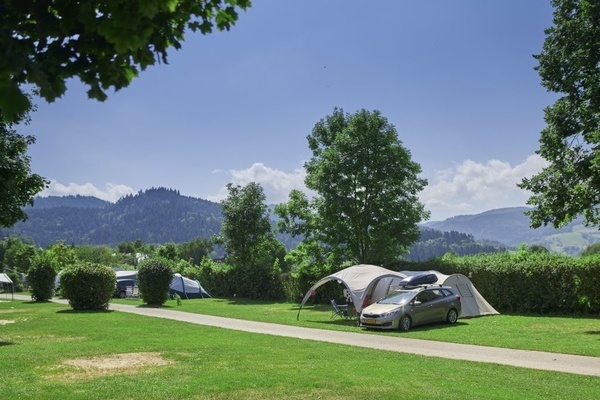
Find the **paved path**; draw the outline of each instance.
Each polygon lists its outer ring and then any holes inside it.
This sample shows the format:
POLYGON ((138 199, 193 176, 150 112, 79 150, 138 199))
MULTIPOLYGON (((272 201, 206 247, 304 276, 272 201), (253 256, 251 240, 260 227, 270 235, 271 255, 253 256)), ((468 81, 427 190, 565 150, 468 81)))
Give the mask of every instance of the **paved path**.
MULTIPOLYGON (((600 357, 591 357, 534 351, 519 350, 431 341, 398 337, 382 336, 376 336, 360 333, 335 331, 242 320, 190 313, 164 308, 141 307, 137 306, 111 303, 110 309, 118 311, 203 325, 250 332, 264 334, 350 345, 368 348, 459 360, 491 363, 536 369, 595 376, 600 377, 600 357)), ((19 296, 15 295, 15 299, 30 300, 29 296, 19 296)), ((67 303, 63 299, 56 302, 67 303)))

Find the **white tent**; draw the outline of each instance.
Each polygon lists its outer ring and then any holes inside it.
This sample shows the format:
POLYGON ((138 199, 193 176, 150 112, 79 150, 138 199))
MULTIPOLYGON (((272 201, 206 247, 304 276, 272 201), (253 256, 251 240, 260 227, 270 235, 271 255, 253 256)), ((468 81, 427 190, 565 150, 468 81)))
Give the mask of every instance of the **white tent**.
POLYGON ((168 292, 172 295, 177 294, 183 299, 198 298, 207 298, 211 297, 204 289, 197 280, 193 280, 185 277, 178 273, 177 272, 174 276, 170 286, 170 291, 168 292))
POLYGON ((426 272, 435 274, 438 278, 437 284, 451 287, 461 298, 461 304, 462 308, 461 317, 473 317, 477 316, 499 314, 499 312, 493 308, 477 290, 472 283, 469 278, 464 275, 460 274, 444 275, 437 271, 402 271, 403 274, 410 276, 426 272))
POLYGON ((349 267, 321 279, 312 286, 305 295, 300 305, 297 318, 303 306, 309 298, 313 295, 317 288, 330 281, 334 280, 344 285, 348 291, 357 313, 361 311, 364 303, 370 301, 367 296, 372 293, 376 293, 381 297, 386 294, 391 286, 407 276, 408 275, 373 265, 362 264, 349 267))
POLYGON ((9 284, 11 288, 12 298, 14 301, 14 286, 13 282, 10 277, 6 274, 4 273, 0 273, 0 282, 2 285, 7 284, 9 284))

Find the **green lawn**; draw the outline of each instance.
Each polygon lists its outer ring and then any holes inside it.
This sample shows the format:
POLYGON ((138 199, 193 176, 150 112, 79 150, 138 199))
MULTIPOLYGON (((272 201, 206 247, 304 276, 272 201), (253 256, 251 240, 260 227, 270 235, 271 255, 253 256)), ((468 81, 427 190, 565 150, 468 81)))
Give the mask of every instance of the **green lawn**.
MULTIPOLYGON (((311 341, 234 331, 118 312, 75 312, 60 303, 0 302, 0 343, 1 395, 3 399, 327 399, 407 399, 440 398, 454 399, 475 398, 498 399, 584 399, 597 398, 600 393, 600 378, 495 365, 417 356, 311 341)), ((207 306, 216 314, 234 316, 241 312, 247 318, 336 329, 357 330, 351 323, 329 321, 329 309, 309 307, 300 314, 300 321, 296 322, 297 305, 205 299, 183 302, 181 306, 169 301, 168 306, 180 310, 199 312, 207 306)), ((472 330, 472 337, 487 331, 481 324, 499 321, 490 332, 506 328, 511 318, 518 318, 517 326, 528 326, 527 318, 503 316, 469 320, 454 327, 443 326, 417 329, 407 335, 430 338, 448 335, 469 336, 461 330, 472 330)), ((598 334, 589 333, 598 341, 598 334)))

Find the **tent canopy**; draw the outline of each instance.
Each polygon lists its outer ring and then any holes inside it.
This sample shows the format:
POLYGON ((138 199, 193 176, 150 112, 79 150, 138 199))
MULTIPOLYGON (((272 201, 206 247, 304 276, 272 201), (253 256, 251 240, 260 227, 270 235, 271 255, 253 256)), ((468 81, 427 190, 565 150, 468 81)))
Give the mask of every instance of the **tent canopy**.
POLYGON ((321 279, 314 284, 304 296, 299 309, 297 319, 303 306, 319 287, 328 282, 334 280, 345 286, 348 291, 357 313, 360 313, 362 309, 372 301, 376 301, 400 286, 400 280, 418 274, 428 273, 436 275, 438 279, 436 284, 452 287, 455 292, 461 296, 461 304, 462 308, 461 317, 471 317, 485 315, 499 314, 476 289, 468 277, 461 274, 444 275, 437 271, 406 271, 398 272, 386 269, 378 266, 362 264, 349 267, 321 279))
POLYGON ((5 273, 0 273, 0 284, 4 285, 5 284, 10 284, 11 286, 11 290, 13 301, 14 299, 14 287, 12 279, 5 273))
POLYGON ((305 295, 300 305, 297 318, 299 318, 300 311, 308 299, 313 295, 317 288, 330 281, 334 280, 344 285, 348 291, 357 313, 361 311, 368 294, 385 291, 381 297, 385 294, 394 281, 398 282, 407 276, 401 273, 383 268, 375 265, 362 264, 349 267, 321 279, 312 286, 305 295))
POLYGON ((9 276, 5 273, 0 273, 0 283, 3 283, 12 284, 13 282, 9 276))
POLYGON ((493 308, 477 290, 472 283, 469 278, 462 274, 445 275, 437 271, 432 270, 430 271, 401 271, 408 276, 424 273, 430 273, 435 274, 438 278, 437 284, 451 287, 461 298, 461 317, 474 317, 478 316, 499 314, 499 312, 493 308))

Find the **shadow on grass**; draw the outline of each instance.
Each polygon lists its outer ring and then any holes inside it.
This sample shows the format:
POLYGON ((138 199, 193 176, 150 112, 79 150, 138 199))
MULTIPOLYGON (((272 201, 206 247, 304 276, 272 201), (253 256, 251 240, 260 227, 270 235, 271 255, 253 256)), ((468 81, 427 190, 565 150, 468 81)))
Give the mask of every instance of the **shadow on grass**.
POLYGON ((17 343, 5 341, 0 341, 0 347, 1 347, 7 346, 14 345, 17 343))
POLYGON ((113 310, 77 310, 70 309, 66 310, 60 310, 55 313, 64 314, 97 314, 112 313, 115 311, 113 310))

